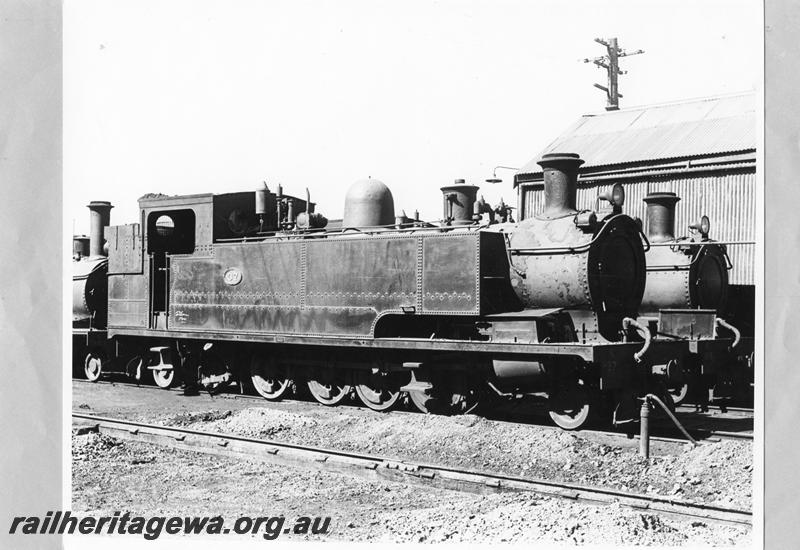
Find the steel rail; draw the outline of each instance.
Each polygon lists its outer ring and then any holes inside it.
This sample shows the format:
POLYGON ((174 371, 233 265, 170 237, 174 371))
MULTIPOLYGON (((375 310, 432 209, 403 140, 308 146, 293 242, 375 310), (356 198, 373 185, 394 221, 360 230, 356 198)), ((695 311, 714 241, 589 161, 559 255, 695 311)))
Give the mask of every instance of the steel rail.
POLYGON ((651 246, 656 247, 674 247, 678 248, 682 246, 721 245, 753 245, 757 242, 753 240, 740 240, 718 241, 713 240, 705 241, 681 241, 677 240, 675 241, 657 243, 651 243, 651 246))
POLYGON ((408 461, 358 453, 188 429, 154 425, 72 412, 73 421, 83 425, 83 431, 94 431, 122 439, 141 441, 218 455, 251 457, 283 465, 307 465, 375 479, 384 479, 473 493, 502 492, 532 492, 552 497, 559 497, 595 504, 617 504, 635 509, 687 518, 739 525, 752 525, 752 513, 744 510, 679 500, 667 497, 539 479, 528 479, 504 474, 490 473, 408 461))
MULTIPOLYGON (((288 398, 271 401, 258 395, 244 394, 224 391, 212 394, 214 398, 233 400, 247 400, 279 407, 283 405, 296 405, 309 406, 325 410, 331 408, 316 401, 288 398)), ((561 427, 540 423, 542 418, 529 413, 501 411, 494 413, 490 412, 481 414, 484 419, 494 422, 514 424, 533 424, 540 428, 555 431, 562 431, 561 427)), ((700 444, 716 442, 722 439, 753 440, 753 433, 710 430, 699 428, 690 428, 690 433, 693 437, 701 439, 700 444)), ((87 384, 107 385, 138 388, 160 392, 182 392, 179 387, 163 388, 143 383, 102 380, 93 381, 73 377, 72 381, 87 384)), ((340 403, 337 408, 384 416, 390 415, 399 416, 424 414, 414 410, 395 409, 384 411, 374 411, 361 404, 340 403)), ((605 436, 634 440, 639 437, 638 433, 626 431, 616 431, 597 429, 581 429, 572 433, 584 435, 605 436)), ((686 438, 651 435, 650 440, 667 443, 686 444, 686 438)), ((695 412, 693 407, 691 411, 676 411, 680 412, 695 412)), ((690 406, 679 406, 679 408, 687 408, 690 406)))
POLYGON ((754 434, 752 433, 735 432, 725 431, 712 431, 708 432, 711 436, 722 439, 737 440, 745 440, 754 441, 754 434))
POLYGON ((683 405, 684 404, 676 406, 676 409, 680 412, 703 414, 713 413, 730 414, 734 416, 750 417, 754 416, 754 409, 749 407, 726 406, 715 404, 707 404, 707 411, 703 411, 697 410, 697 406, 689 404, 683 405))

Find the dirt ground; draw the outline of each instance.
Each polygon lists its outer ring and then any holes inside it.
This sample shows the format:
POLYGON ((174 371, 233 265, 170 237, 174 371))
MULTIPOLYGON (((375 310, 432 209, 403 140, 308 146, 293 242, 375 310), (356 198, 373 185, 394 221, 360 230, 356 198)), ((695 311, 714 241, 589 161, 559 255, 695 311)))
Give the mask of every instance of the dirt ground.
MULTIPOLYGON (((331 473, 298 468, 290 471, 256 461, 227 459, 116 440, 94 434, 73 437, 73 509, 86 512, 123 510, 206 515, 331 515, 331 531, 325 538, 409 542, 474 541, 536 541, 619 544, 749 544, 751 530, 667 518, 614 507, 598 507, 528 494, 479 496, 434 489, 373 482, 331 473)), ((74 408, 90 413, 361 452, 400 459, 503 472, 523 477, 559 480, 633 490, 746 509, 751 508, 752 448, 750 442, 724 441, 693 447, 655 442, 649 462, 637 457, 636 442, 617 437, 565 432, 537 426, 487 420, 478 416, 444 417, 416 414, 382 414, 355 408, 326 408, 304 403, 272 403, 204 396, 189 398, 170 392, 106 385, 74 384, 74 408)))
POLYGON ((678 520, 611 506, 593 506, 528 494, 477 495, 384 482, 376 483, 348 476, 302 468, 280 468, 256 461, 224 458, 89 434, 73 437, 73 513, 110 515, 119 510, 143 515, 222 516, 228 523, 241 516, 286 516, 288 523, 300 516, 332 517, 327 535, 281 535, 288 540, 336 540, 406 542, 554 542, 574 544, 716 545, 726 546, 750 543, 749 529, 678 520))

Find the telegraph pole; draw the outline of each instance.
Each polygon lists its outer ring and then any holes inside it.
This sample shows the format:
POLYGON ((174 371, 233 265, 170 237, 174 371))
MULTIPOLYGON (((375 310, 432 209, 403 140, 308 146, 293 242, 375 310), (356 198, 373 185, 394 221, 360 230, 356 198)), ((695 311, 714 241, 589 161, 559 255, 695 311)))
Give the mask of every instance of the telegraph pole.
POLYGON ((594 84, 594 86, 606 92, 607 98, 607 103, 606 110, 611 111, 619 109, 619 98, 624 97, 619 93, 618 84, 618 75, 628 73, 619 69, 619 58, 631 55, 636 55, 644 53, 642 49, 629 53, 618 47, 617 37, 606 40, 597 37, 594 41, 606 47, 607 54, 593 59, 584 58, 583 63, 592 63, 599 67, 606 69, 608 76, 607 86, 603 86, 599 84, 594 84))

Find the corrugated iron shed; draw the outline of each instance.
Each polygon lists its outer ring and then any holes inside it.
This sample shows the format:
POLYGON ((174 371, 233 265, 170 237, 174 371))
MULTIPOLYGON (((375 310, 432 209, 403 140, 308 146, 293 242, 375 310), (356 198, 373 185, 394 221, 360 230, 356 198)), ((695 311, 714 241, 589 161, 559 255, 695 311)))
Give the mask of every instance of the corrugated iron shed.
POLYGON ((743 93, 735 95, 632 108, 583 116, 522 168, 518 171, 516 181, 529 181, 541 175, 541 169, 536 162, 544 154, 554 152, 577 152, 586 162, 580 171, 589 172, 614 166, 628 168, 639 165, 650 165, 681 160, 736 153, 754 152, 756 147, 755 93, 743 93))
POLYGON ((521 169, 514 177, 518 192, 518 217, 523 220, 541 210, 544 198, 542 170, 536 162, 544 154, 553 152, 577 153, 586 161, 578 175, 578 209, 596 209, 601 206, 597 198, 599 194, 608 191, 614 183, 624 183, 626 191, 625 213, 645 219, 644 196, 653 191, 674 191, 682 198, 676 210, 676 229, 681 236, 686 234, 688 224, 705 214, 712 218, 712 239, 739 242, 728 247, 734 267, 730 274, 732 285, 752 285, 755 281, 755 246, 751 244, 756 238, 756 154, 757 131, 754 92, 634 108, 583 116, 521 169))

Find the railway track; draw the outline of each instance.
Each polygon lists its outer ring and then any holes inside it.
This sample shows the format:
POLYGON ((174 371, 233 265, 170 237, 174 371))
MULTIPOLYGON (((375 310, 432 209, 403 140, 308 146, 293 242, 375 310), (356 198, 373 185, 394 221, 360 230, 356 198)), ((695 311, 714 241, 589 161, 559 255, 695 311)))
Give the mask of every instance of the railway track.
MULTIPOLYGON (((732 416, 753 417, 754 413, 754 409, 745 407, 730 407, 723 405, 709 404, 705 412, 708 414, 726 414, 732 416)), ((704 411, 699 411, 697 407, 693 405, 680 405, 676 407, 676 411, 683 413, 701 413, 704 411)))
POLYGON ((350 452, 173 427, 167 427, 72 412, 72 419, 78 433, 93 431, 121 439, 147 442, 169 447, 218 455, 255 458, 279 465, 292 466, 302 465, 354 475, 374 480, 386 480, 473 493, 514 492, 532 492, 550 497, 559 497, 597 505, 617 504, 638 510, 690 519, 738 525, 752 525, 752 512, 673 499, 667 497, 534 479, 427 464, 394 460, 390 458, 350 452))
MULTIPOLYGON (((562 429, 544 422, 543 417, 517 411, 509 412, 490 413, 484 416, 489 420, 498 422, 523 423, 534 424, 544 429, 555 430, 562 429)), ((257 404, 281 405, 281 403, 292 404, 322 408, 327 407, 313 400, 308 400, 284 398, 279 401, 266 401, 262 396, 228 392, 213 394, 217 398, 252 401, 257 404)), ((710 430, 693 428, 688 430, 693 438, 707 442, 714 442, 725 439, 730 440, 753 440, 753 432, 737 432, 717 430, 710 430)), ((90 384, 104 384, 158 391, 181 392, 178 388, 165 389, 150 385, 107 380, 94 382, 77 378, 72 381, 90 384)), ((638 439, 638 432, 592 429, 580 429, 579 433, 607 436, 626 439, 638 439)), ((662 432, 669 435, 650 435, 650 440, 670 443, 683 444, 688 441, 683 437, 671 425, 662 432)), ((416 411, 396 409, 379 413, 383 415, 391 414, 397 416, 422 414, 416 411)), ((363 406, 343 403, 337 407, 352 410, 362 411, 368 414, 373 412, 363 406)), ((694 412, 694 407, 679 407, 677 411, 682 413, 694 412)))

